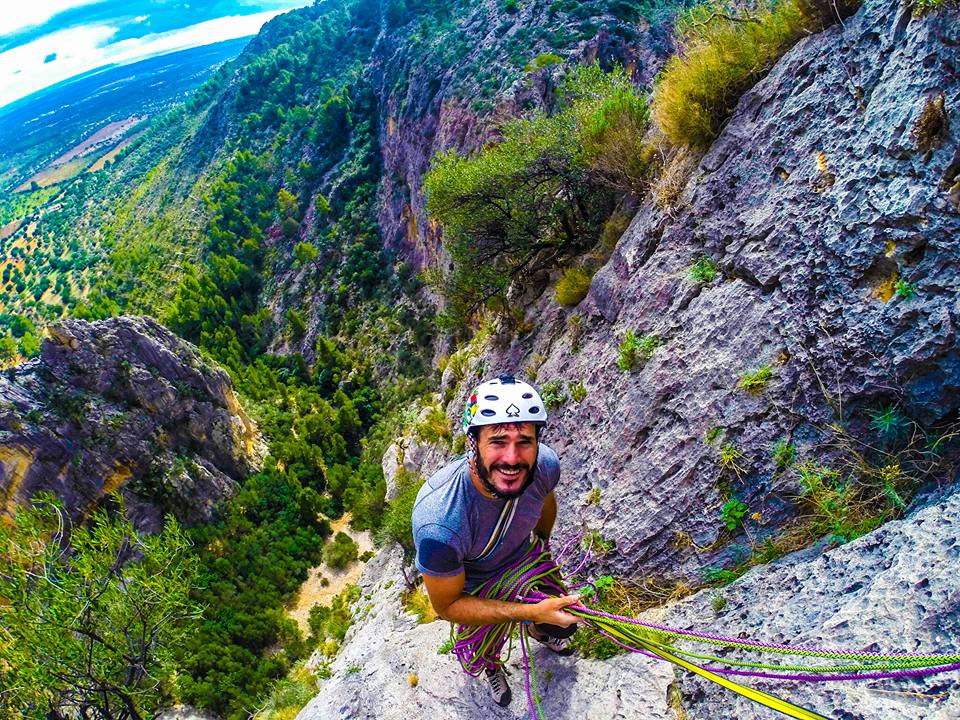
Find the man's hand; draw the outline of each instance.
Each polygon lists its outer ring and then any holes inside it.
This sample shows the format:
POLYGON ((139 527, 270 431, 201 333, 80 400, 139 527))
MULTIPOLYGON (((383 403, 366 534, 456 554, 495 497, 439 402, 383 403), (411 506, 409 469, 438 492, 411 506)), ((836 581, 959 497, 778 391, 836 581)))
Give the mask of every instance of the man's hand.
POLYGON ((576 605, 580 602, 580 597, 576 595, 567 595, 556 597, 549 597, 531 606, 531 620, 537 623, 566 627, 582 620, 578 617, 563 611, 565 607, 576 605))

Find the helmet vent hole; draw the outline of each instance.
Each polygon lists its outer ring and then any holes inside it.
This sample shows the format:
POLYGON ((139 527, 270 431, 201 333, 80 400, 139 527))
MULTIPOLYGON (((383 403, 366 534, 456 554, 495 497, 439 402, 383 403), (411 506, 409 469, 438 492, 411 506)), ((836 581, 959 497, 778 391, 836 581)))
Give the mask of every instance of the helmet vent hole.
POLYGON ((541 411, 540 407, 536 406, 533 406, 529 408, 529 412, 532 414, 537 414, 541 411))
POLYGON ((482 415, 486 416, 487 417, 491 417, 496 415, 495 411, 488 408, 480 411, 482 415))
POLYGON ((523 399, 532 399, 533 396, 532 393, 526 392, 528 393, 524 393, 522 396, 523 399))
POLYGON ((484 396, 484 399, 490 401, 495 401, 499 400, 499 397, 491 394, 492 395, 488 395, 484 396))

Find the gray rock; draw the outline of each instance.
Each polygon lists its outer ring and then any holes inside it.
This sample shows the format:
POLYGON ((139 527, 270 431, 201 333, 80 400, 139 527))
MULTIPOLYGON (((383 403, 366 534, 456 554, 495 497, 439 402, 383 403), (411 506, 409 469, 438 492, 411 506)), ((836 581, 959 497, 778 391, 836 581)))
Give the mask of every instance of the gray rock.
MULTIPOLYGON (((703 592, 644 619, 682 628, 710 629, 719 634, 796 645, 895 652, 960 654, 960 599, 954 569, 960 557, 960 492, 955 492, 940 503, 921 509, 906 520, 891 522, 869 535, 813 558, 801 552, 767 566, 756 568, 726 589, 703 592), (718 614, 710 608, 716 593, 728 602, 718 614)), ((853 719, 882 718, 886 720, 946 720, 960 716, 960 673, 953 672, 924 679, 813 683, 748 680, 746 684, 776 694, 829 717, 853 719)), ((688 720, 722 717, 774 717, 769 713, 707 681, 684 674, 679 684, 688 720)))
MULTIPOLYGON (((835 648, 960 654, 960 598, 953 569, 960 558, 960 491, 940 501, 919 509, 904 521, 894 521, 856 541, 823 554, 805 550, 753 570, 725 589, 704 591, 671 606, 640 616, 648 622, 761 641, 835 648), (719 613, 712 609, 713 599, 719 593, 727 603, 719 613)), ((437 649, 448 636, 448 625, 441 621, 420 625, 402 609, 403 561, 399 547, 382 551, 368 565, 360 582, 364 594, 353 608, 357 617, 333 666, 333 677, 320 681, 320 693, 298 714, 298 720, 425 718, 440 720, 527 717, 521 669, 515 657, 508 667, 515 701, 504 711, 490 702, 483 685, 463 674, 452 655, 437 655, 437 649)), ((747 720, 776 717, 775 713, 671 665, 636 655, 623 655, 604 661, 557 657, 538 648, 536 658, 547 719, 626 718, 653 720, 732 718, 747 720), (671 685, 678 690, 684 715, 678 717, 667 693, 671 685)), ((960 674, 955 672, 925 679, 816 684, 750 679, 740 681, 831 717, 857 720, 870 718, 947 720, 960 714, 960 674)))
MULTIPOLYGON (((952 123, 938 150, 919 152, 912 129, 928 97, 943 91, 947 109, 960 107, 956 52, 960 28, 952 11, 913 17, 896 0, 872 0, 845 22, 802 40, 741 100, 727 126, 691 176, 679 206, 666 211, 649 199, 642 205, 608 263, 595 275, 587 298, 573 311, 560 308, 548 291, 527 313, 538 325, 528 336, 494 338, 483 360, 487 368, 522 370, 536 363, 539 380, 583 381, 588 394, 582 403, 567 402, 552 414, 547 438, 563 460, 559 535, 564 539, 594 528, 617 547, 600 565, 622 577, 679 576, 698 583, 707 567, 729 564, 749 549, 750 537, 721 535, 720 512, 729 491, 762 519, 747 522, 753 540, 769 537, 801 511, 795 500, 802 490, 796 472, 776 472, 770 451, 779 439, 796 444, 798 459, 841 466, 854 461, 830 426, 838 422, 854 443, 879 444, 870 413, 892 405, 927 431, 955 421, 960 408, 960 353, 956 341, 960 263, 960 215, 947 200, 943 179, 960 144, 960 123, 952 123), (665 343, 631 373, 617 367, 618 348, 627 330, 661 337, 665 343), (773 371, 772 381, 756 396, 738 388, 739 377, 764 365, 773 371), (710 284, 693 282, 688 269, 703 254, 715 260, 720 272, 710 284), (733 444, 742 455, 739 473, 719 466, 720 445, 733 444), (906 279, 917 291, 910 299, 892 293, 894 278, 906 279), (602 490, 599 506, 583 500, 594 486, 602 490), (704 437, 715 426, 723 431, 712 445, 704 437), (568 322, 571 315, 580 317, 578 330, 568 322)), ((465 386, 454 393, 451 407, 460 402, 465 386)))
POLYGON ((148 317, 122 317, 95 322, 72 320, 50 328, 50 337, 43 341, 40 357, 0 374, 0 496, 8 512, 44 489, 56 493, 76 519, 93 509, 107 493, 120 489, 132 518, 141 529, 160 530, 164 513, 171 512, 187 524, 209 518, 214 503, 233 492, 239 481, 262 464, 265 447, 256 428, 236 399, 228 373, 207 363, 197 350, 148 317))

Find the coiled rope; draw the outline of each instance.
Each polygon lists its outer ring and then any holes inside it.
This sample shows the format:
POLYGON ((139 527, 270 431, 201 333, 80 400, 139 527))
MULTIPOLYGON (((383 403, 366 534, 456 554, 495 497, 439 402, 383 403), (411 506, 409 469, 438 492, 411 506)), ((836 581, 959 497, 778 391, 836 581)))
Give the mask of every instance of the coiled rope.
MULTIPOLYGON (((790 717, 806 720, 825 720, 823 716, 790 703, 768 693, 741 685, 726 676, 744 676, 783 680, 813 682, 913 678, 960 669, 960 654, 885 653, 861 650, 840 650, 761 642, 650 623, 592 608, 582 603, 563 610, 582 619, 581 624, 591 628, 626 650, 672 663, 790 717), (678 640, 741 651, 799 657, 809 660, 843 661, 830 664, 781 664, 743 659, 729 659, 676 647, 678 640), (691 660, 707 661, 709 665, 698 665, 691 660)), ((453 651, 465 672, 473 676, 502 665, 512 652, 512 639, 519 625, 519 642, 522 653, 528 706, 532 720, 545 720, 537 687, 534 662, 529 643, 530 636, 525 623, 508 622, 486 626, 457 626, 453 651), (509 641, 505 659, 500 654, 509 641)), ((477 597, 513 602, 536 603, 552 595, 568 594, 567 586, 585 564, 586 557, 566 576, 540 539, 534 539, 524 556, 474 592, 477 597)), ((570 547, 569 543, 558 555, 557 560, 562 562, 570 547)))

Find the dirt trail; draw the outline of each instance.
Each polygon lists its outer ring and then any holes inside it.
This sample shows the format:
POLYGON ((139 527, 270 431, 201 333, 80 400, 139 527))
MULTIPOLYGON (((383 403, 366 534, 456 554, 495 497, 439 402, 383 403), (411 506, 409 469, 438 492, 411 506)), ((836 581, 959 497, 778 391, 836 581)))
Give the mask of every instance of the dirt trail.
MULTIPOLYGON (((310 609, 316 604, 329 606, 333 598, 349 584, 357 582, 364 566, 363 562, 355 561, 342 570, 330 569, 325 563, 308 571, 308 578, 301 587, 294 605, 287 612, 298 624, 304 635, 309 633, 308 617, 310 609), (325 577, 330 581, 327 586, 321 585, 321 577, 325 577)), ((346 512, 340 519, 331 523, 332 532, 331 539, 338 532, 344 532, 356 542, 360 554, 373 549, 372 537, 368 531, 358 532, 349 528, 350 514, 346 512)))

